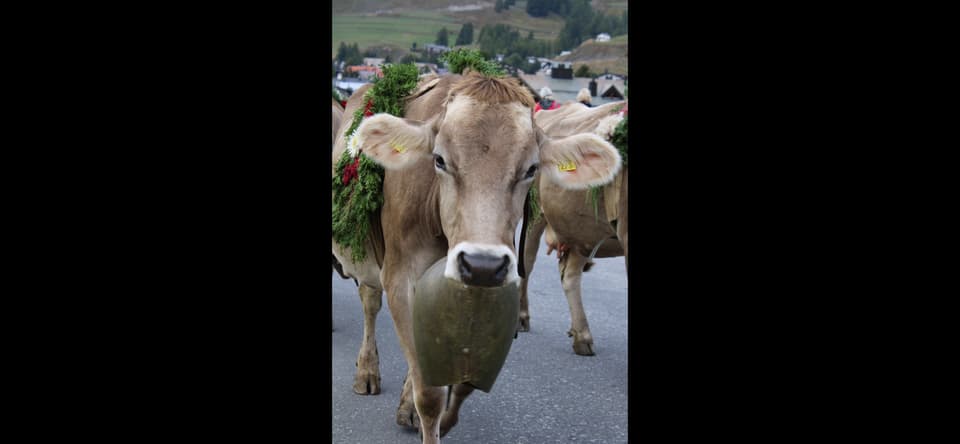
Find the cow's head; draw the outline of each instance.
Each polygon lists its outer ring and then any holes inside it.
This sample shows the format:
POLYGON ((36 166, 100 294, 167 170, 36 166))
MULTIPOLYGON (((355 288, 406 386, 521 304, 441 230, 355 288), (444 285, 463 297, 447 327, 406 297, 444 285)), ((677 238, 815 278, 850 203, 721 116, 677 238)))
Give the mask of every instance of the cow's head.
POLYGON ((620 169, 621 159, 614 147, 594 134, 580 134, 552 140, 535 126, 532 116, 534 101, 530 93, 513 79, 470 75, 463 78, 449 90, 442 110, 436 118, 422 122, 381 114, 366 119, 357 129, 364 154, 387 169, 404 169, 427 157, 433 159, 433 170, 423 174, 435 174, 438 181, 442 227, 449 243, 445 276, 472 286, 496 287, 518 280, 517 261, 513 239, 530 185, 538 173, 566 188, 581 189, 610 182, 620 169))

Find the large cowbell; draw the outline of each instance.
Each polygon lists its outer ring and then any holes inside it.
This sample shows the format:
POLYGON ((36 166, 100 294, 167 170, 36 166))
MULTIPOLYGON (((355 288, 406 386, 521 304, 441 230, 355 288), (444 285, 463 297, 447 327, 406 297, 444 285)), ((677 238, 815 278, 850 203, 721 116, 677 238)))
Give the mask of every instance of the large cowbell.
POLYGON ((443 386, 455 384, 468 384, 482 391, 489 393, 505 361, 516 333, 519 313, 519 289, 516 282, 501 287, 487 288, 466 286, 460 282, 444 277, 446 257, 431 266, 416 283, 413 304, 413 331, 418 364, 425 384, 429 386, 443 386))

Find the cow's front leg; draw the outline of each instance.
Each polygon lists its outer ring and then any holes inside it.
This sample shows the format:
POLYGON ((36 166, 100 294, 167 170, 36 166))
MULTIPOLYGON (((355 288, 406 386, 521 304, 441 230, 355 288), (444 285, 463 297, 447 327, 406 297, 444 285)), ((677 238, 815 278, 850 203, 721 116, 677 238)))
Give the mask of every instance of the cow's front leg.
POLYGON ((623 176, 623 187, 621 191, 618 214, 619 214, 619 221, 616 228, 617 236, 622 246, 624 254, 625 267, 629 277, 628 256, 628 230, 629 224, 628 217, 629 213, 628 208, 628 172, 625 167, 622 172, 623 176))
POLYGON ((375 325, 376 317, 380 310, 383 289, 365 284, 359 286, 359 292, 364 312, 364 320, 363 339, 356 363, 357 371, 353 388, 355 393, 363 395, 375 395, 380 393, 380 387, 381 379, 379 371, 379 359, 375 336, 375 325))
POLYGON ((422 437, 422 444, 440 444, 440 418, 443 412, 446 398, 446 390, 442 387, 424 386, 422 381, 418 381, 419 375, 414 373, 414 400, 417 411, 420 417, 420 433, 422 437))
POLYGON ((449 430, 457 424, 459 411, 465 399, 474 391, 474 387, 464 384, 456 384, 451 387, 448 393, 446 409, 441 419, 440 428, 440 436, 443 437, 449 432, 449 430))
POLYGON ((519 319, 518 331, 527 332, 530 330, 530 326, 528 302, 528 284, 536 259, 539 247, 539 241, 546 227, 546 221, 543 215, 539 214, 537 221, 527 227, 528 231, 525 237, 524 246, 524 257, 522 258, 524 265, 526 277, 521 279, 520 288, 519 319))
POLYGON ((586 356, 595 355, 592 349, 593 341, 583 307, 581 293, 581 280, 584 267, 587 261, 586 257, 582 256, 572 248, 559 262, 560 273, 563 289, 569 306, 571 317, 571 328, 567 335, 573 337, 573 347, 576 354, 586 356))
POLYGON ((396 419, 397 424, 408 428, 412 428, 416 429, 420 427, 420 421, 414 405, 413 392, 413 386, 411 374, 409 370, 405 377, 401 394, 400 403, 397 410, 396 419))

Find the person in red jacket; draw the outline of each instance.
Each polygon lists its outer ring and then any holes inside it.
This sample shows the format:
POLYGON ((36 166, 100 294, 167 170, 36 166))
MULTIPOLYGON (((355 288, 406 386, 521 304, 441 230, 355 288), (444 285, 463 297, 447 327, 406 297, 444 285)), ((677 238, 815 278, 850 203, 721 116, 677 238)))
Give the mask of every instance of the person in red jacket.
POLYGON ((552 110, 558 108, 560 106, 554 99, 552 91, 549 87, 544 86, 540 91, 541 100, 537 103, 534 109, 534 113, 535 113, 541 110, 552 110))

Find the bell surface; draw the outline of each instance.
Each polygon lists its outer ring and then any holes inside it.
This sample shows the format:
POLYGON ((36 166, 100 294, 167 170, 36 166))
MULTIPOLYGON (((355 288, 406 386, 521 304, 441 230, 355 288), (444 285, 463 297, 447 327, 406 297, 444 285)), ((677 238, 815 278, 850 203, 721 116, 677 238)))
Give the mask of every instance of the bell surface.
POLYGON ((446 258, 442 258, 430 267, 416 283, 413 302, 413 333, 418 364, 425 384, 432 386, 443 386, 455 384, 467 384, 488 393, 505 362, 516 332, 519 313, 519 288, 516 282, 496 288, 469 287, 460 282, 444 277, 446 258))

